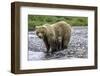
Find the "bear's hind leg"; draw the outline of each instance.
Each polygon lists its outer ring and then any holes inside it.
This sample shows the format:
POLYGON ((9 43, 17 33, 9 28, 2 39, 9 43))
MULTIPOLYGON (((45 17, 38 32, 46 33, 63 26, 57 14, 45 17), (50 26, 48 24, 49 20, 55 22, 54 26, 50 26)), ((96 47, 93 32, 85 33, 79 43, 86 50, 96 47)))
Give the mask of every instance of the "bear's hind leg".
POLYGON ((65 37, 63 38, 62 49, 67 49, 68 48, 68 44, 70 40, 70 37, 65 37))
POLYGON ((60 50, 62 50, 62 38, 63 37, 59 36, 57 42, 58 47, 57 45, 58 48, 58 52, 60 50))
POLYGON ((62 40, 61 49, 62 50, 64 50, 64 40, 62 40))

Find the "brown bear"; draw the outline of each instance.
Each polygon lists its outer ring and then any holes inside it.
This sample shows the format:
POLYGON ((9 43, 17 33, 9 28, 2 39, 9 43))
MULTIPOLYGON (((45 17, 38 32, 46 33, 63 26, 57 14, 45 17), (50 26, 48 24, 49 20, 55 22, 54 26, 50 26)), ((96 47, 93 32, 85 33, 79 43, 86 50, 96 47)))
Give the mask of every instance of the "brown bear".
POLYGON ((71 34, 71 28, 70 24, 69 24, 64 21, 61 21, 57 22, 53 24, 46 24, 42 26, 37 27, 36 29, 36 33, 39 38, 42 38, 45 44, 47 49, 47 53, 51 52, 52 53, 59 50, 63 50, 63 49, 67 48, 68 44, 70 40, 71 34))

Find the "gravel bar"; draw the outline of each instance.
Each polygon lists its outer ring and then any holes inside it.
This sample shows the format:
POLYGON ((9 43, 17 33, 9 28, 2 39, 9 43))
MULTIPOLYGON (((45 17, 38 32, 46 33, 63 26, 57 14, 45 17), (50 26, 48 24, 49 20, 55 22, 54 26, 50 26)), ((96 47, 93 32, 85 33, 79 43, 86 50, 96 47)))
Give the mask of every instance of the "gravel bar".
POLYGON ((28 34, 28 59, 29 61, 36 60, 44 60, 59 59, 67 59, 72 58, 70 59, 75 58, 88 58, 88 27, 86 26, 74 26, 76 27, 72 27, 72 32, 70 41, 68 45, 68 48, 60 51, 58 51, 51 55, 47 56, 48 55, 44 52, 46 52, 46 48, 44 43, 42 39, 38 38, 35 32, 36 31, 29 31, 28 34))

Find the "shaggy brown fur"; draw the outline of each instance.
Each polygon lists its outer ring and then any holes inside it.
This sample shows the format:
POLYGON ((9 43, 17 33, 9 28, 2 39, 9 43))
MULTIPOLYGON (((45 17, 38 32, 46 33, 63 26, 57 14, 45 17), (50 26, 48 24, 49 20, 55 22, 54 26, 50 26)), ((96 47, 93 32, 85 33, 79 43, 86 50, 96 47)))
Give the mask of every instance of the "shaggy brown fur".
POLYGON ((67 23, 63 21, 61 21, 50 25, 49 23, 47 27, 46 25, 48 24, 38 27, 36 30, 36 32, 37 36, 43 39, 47 49, 47 52, 50 52, 50 48, 52 53, 59 50, 63 50, 63 49, 67 48, 68 44, 70 40, 71 32, 71 26, 67 23))

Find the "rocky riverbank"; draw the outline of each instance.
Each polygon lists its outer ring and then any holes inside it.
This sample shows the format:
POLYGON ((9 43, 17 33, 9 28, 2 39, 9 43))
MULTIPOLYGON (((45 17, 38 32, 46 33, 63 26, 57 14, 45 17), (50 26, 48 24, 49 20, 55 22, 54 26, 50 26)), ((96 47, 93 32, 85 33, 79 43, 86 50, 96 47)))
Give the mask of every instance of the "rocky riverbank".
POLYGON ((36 36, 35 31, 30 31, 28 34, 28 60, 42 60, 57 59, 62 59, 77 58, 87 58, 88 56, 88 30, 87 26, 83 26, 79 27, 81 26, 75 26, 77 27, 72 27, 73 30, 72 31, 71 39, 67 49, 62 50, 54 53, 53 55, 47 56, 46 55, 45 50, 46 52, 46 48, 43 42, 44 41, 40 39, 36 36))

